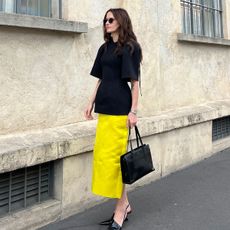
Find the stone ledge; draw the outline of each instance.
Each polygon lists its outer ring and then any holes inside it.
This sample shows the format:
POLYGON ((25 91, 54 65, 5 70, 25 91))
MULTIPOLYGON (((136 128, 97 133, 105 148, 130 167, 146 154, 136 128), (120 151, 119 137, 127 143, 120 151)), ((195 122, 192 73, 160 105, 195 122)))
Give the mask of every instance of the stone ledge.
MULTIPOLYGON (((96 120, 92 121, 86 121, 59 127, 42 130, 0 136, 0 173, 15 170, 19 168, 30 166, 82 153, 92 151, 95 134, 96 120)), ((154 135, 172 130, 210 121, 217 118, 230 115, 230 100, 212 102, 197 106, 187 107, 180 108, 176 110, 166 111, 154 116, 139 118, 138 126, 143 137, 146 136, 154 135)))
POLYGON ((56 200, 50 200, 42 203, 27 208, 27 209, 15 212, 11 214, 1 218, 0 223, 1 229, 8 230, 16 229, 20 230, 29 229, 36 229, 39 227, 44 226, 44 224, 47 224, 55 221, 61 218, 61 202, 56 200))
POLYGON ((189 34, 178 33, 177 36, 178 41, 181 42, 186 42, 197 43, 206 44, 217 45, 226 46, 230 46, 230 40, 222 38, 213 38, 205 36, 201 36, 197 35, 189 34))
POLYGON ((215 140, 217 141, 213 142, 213 153, 219 152, 224 150, 230 147, 230 137, 227 137, 219 140, 215 140))
POLYGON ((161 113, 161 114, 149 117, 139 119, 140 122, 138 123, 141 130, 141 134, 144 136, 147 136, 164 132, 168 132, 168 131, 193 125, 213 120, 222 117, 230 115, 230 100, 223 100, 219 101, 211 102, 196 106, 191 106, 179 108, 175 110, 166 111, 161 113))
POLYGON ((49 18, 36 16, 17 14, 6 13, 0 12, 0 25, 3 26, 9 26, 27 28, 40 29, 49 30, 60 31, 78 33, 86 33, 88 30, 88 24, 83 22, 71 21, 64 20, 60 19, 49 18))

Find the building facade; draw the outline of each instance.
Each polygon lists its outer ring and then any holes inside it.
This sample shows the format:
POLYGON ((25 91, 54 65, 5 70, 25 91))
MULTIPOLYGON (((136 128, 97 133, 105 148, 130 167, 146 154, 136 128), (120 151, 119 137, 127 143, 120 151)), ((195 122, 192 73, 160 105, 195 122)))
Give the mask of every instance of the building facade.
POLYGON ((96 197, 91 194, 91 174, 92 154, 96 123, 96 115, 94 121, 85 121, 83 113, 96 83, 96 79, 89 75, 97 50, 103 41, 102 28, 102 20, 105 12, 110 8, 121 7, 126 9, 130 14, 136 34, 143 50, 143 56, 141 82, 142 94, 139 98, 138 126, 145 142, 150 144, 156 171, 128 188, 132 189, 155 180, 188 166, 230 146, 230 0, 170 0, 166 1, 154 0, 143 1, 139 0, 82 1, 78 0, 46 0, 0 0, 0 112, 0 222, 3 229, 35 229, 56 220, 61 219, 83 210, 103 201, 100 197, 96 197))

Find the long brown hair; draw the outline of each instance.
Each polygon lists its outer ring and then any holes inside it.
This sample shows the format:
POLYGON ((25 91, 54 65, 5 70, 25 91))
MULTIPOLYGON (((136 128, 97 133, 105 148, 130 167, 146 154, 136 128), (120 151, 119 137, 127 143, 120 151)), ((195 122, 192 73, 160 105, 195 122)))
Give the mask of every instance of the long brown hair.
MULTIPOLYGON (((116 52, 119 53, 124 45, 126 44, 130 46, 131 54, 134 50, 134 46, 136 45, 139 47, 141 55, 141 61, 142 59, 142 53, 141 48, 138 42, 137 41, 136 35, 134 34, 132 25, 131 20, 126 10, 122 8, 110 8, 105 14, 104 19, 106 19, 106 16, 108 12, 111 12, 117 21, 119 25, 118 32, 119 35, 118 40, 118 46, 116 52)), ((105 26, 103 23, 104 38, 105 42, 108 42, 111 38, 111 34, 106 32, 105 26)))

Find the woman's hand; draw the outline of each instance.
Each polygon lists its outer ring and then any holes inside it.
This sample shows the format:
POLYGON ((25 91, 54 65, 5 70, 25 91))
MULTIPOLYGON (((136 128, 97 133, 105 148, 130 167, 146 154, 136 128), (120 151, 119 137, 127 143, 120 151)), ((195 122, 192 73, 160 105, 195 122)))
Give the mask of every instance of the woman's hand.
POLYGON ((137 117, 136 114, 135 114, 131 112, 128 114, 127 126, 131 128, 132 128, 136 125, 137 121, 137 117))
POLYGON ((93 103, 89 103, 86 109, 84 114, 86 119, 88 120, 92 120, 93 119, 92 112, 94 106, 93 103))

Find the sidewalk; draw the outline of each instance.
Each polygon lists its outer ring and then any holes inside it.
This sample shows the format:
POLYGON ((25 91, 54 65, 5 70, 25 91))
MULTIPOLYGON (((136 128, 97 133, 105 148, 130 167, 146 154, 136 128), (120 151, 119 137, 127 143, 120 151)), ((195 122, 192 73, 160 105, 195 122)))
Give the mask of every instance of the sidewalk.
MULTIPOLYGON (((135 190, 129 193, 129 197, 133 210, 132 214, 129 217, 129 221, 126 221, 122 229, 129 230, 220 230, 230 230, 230 149, 227 149, 197 164, 178 172, 172 174, 160 180, 135 190)), ((97 223, 111 216, 115 202, 111 200, 81 213, 59 222, 54 223, 40 229, 41 230, 106 230, 107 227, 98 225, 97 223)))

